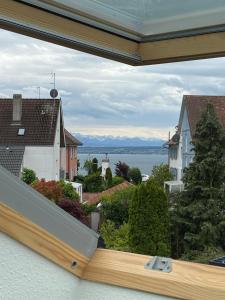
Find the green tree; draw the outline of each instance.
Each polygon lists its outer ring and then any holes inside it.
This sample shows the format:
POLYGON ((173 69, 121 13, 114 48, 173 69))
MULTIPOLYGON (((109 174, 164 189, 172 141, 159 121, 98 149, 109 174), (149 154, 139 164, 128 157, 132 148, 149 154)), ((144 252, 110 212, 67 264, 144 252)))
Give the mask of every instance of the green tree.
POLYGON ((96 173, 98 169, 98 162, 97 158, 93 158, 92 163, 92 173, 96 173))
POLYGON ((138 183, 139 185, 142 181, 142 177, 141 172, 139 168, 130 168, 128 171, 128 177, 131 182, 137 185, 138 183))
POLYGON ((92 169, 93 165, 92 160, 86 160, 84 163, 83 167, 86 171, 88 175, 91 175, 92 173, 93 167, 92 169))
POLYGON ((129 232, 129 228, 127 223, 122 224, 118 229, 113 222, 109 220, 106 221, 106 222, 102 224, 100 229, 100 233, 105 243, 107 249, 111 249, 121 251, 129 251, 129 238, 128 234, 129 232))
POLYGON ((196 127, 196 131, 193 141, 193 149, 195 153, 194 160, 185 171, 183 180, 185 184, 185 190, 182 195, 179 212, 177 216, 177 221, 183 228, 184 251, 190 255, 203 251, 207 248, 211 248, 224 247, 225 213, 225 195, 224 191, 225 173, 225 134, 216 116, 213 106, 209 103, 206 110, 202 115, 196 127))
POLYGON ((169 235, 169 215, 168 211, 167 198, 164 192, 154 181, 151 181, 146 184, 142 184, 137 187, 131 202, 129 210, 129 245, 132 252, 143 254, 151 255, 170 256, 169 235))
POLYGON ((119 162, 115 164, 115 172, 116 176, 121 177, 122 177, 126 180, 130 179, 128 178, 128 174, 129 166, 124 162, 119 161, 119 162))
POLYGON ((112 172, 110 168, 108 167, 106 170, 105 179, 107 188, 112 186, 112 172))
POLYGON ((104 190, 103 185, 102 178, 98 172, 96 173, 94 173, 85 177, 84 182, 84 190, 87 192, 91 192, 89 193, 96 192, 100 192, 104 190))
POLYGON ((21 179, 27 184, 29 185, 33 183, 37 179, 36 177, 36 173, 32 170, 27 168, 23 168, 22 175, 21 179))
POLYGON ((79 196, 75 189, 73 187, 71 183, 66 183, 65 181, 61 180, 60 179, 59 184, 62 188, 63 189, 63 193, 64 197, 72 200, 79 200, 79 196))
POLYGON ((101 198, 101 205, 102 203, 101 212, 101 217, 103 221, 108 220, 110 220, 114 222, 117 227, 122 225, 125 221, 127 224, 129 215, 128 216, 129 203, 131 200, 133 196, 135 189, 136 188, 132 185, 124 190, 118 191, 110 195, 106 195, 101 198))
POLYGON ((157 184, 163 188, 164 186, 164 182, 167 181, 173 180, 173 176, 169 169, 169 165, 167 164, 163 164, 162 162, 162 164, 154 166, 152 170, 152 175, 151 177, 155 180, 157 184))

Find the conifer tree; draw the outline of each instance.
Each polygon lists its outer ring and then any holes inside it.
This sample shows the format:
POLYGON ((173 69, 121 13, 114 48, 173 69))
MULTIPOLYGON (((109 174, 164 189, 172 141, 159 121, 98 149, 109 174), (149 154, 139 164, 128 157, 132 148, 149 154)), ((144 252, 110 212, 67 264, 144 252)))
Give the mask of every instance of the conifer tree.
POLYGON ((154 181, 150 180, 147 184, 142 184, 137 187, 132 199, 129 210, 129 245, 132 252, 143 254, 151 255, 170 256, 169 235, 169 222, 167 198, 164 192, 154 181))
POLYGON ((185 191, 180 202, 180 206, 178 218, 183 231, 184 243, 184 249, 186 253, 201 251, 211 247, 220 247, 224 246, 224 222, 225 218, 224 214, 225 204, 224 186, 225 180, 225 134, 217 118, 212 104, 208 104, 206 110, 202 115, 196 127, 195 135, 192 143, 195 154, 193 161, 188 168, 184 171, 184 176, 183 180, 185 185, 185 191))

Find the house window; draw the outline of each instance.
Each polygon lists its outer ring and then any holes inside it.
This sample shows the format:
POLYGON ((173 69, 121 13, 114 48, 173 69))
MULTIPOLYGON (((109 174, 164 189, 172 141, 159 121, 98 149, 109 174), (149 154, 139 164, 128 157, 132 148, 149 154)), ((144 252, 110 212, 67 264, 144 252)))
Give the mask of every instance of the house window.
POLYGON ((18 131, 18 135, 20 136, 24 136, 25 132, 25 128, 19 128, 18 131))

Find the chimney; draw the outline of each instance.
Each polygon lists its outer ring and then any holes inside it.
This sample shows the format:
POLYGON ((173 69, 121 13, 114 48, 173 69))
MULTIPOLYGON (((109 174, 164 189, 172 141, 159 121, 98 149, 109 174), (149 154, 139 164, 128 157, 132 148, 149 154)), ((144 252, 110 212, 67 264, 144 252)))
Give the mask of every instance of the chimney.
POLYGON ((22 112, 22 95, 20 94, 14 94, 13 97, 13 122, 19 123, 21 122, 22 112))

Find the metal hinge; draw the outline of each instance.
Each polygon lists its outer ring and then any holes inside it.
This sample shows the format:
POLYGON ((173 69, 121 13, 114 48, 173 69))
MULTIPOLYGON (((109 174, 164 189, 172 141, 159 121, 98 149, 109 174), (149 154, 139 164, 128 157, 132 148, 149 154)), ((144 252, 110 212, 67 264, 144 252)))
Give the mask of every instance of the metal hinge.
POLYGON ((144 265, 145 269, 154 270, 168 273, 172 271, 172 260, 170 258, 155 256, 144 265))

